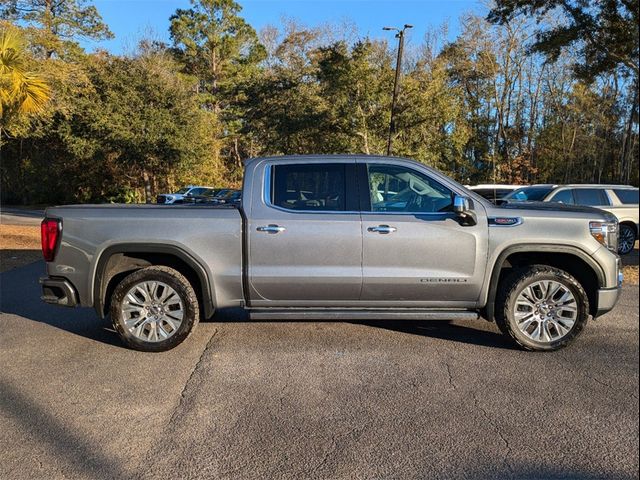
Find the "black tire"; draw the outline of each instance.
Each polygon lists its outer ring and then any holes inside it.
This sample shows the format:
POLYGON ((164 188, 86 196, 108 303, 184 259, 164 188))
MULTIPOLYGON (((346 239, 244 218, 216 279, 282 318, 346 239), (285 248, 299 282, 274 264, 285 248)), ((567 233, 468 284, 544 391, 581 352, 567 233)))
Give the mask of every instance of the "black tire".
POLYGON ((582 286, 575 278, 565 271, 545 265, 535 265, 528 267, 516 269, 506 278, 501 282, 496 299, 495 318, 497 324, 501 331, 523 349, 533 351, 551 351, 561 349, 573 341, 583 330, 589 318, 589 302, 588 297, 582 286), (544 280, 552 280, 562 284, 570 290, 576 300, 577 308, 577 315, 573 325, 567 334, 555 341, 547 342, 537 342, 527 336, 518 328, 514 313, 515 302, 522 291, 529 285, 544 280))
POLYGON ((636 228, 626 224, 621 224, 619 227, 619 244, 618 253, 621 255, 625 255, 631 253, 634 249, 637 236, 636 228), (622 239, 628 240, 622 243, 622 239))
POLYGON ((171 268, 163 266, 152 266, 138 270, 124 278, 117 286, 114 291, 111 299, 110 314, 114 328, 125 344, 134 349, 147 352, 158 352, 170 350, 185 340, 195 328, 199 320, 199 306, 197 297, 191 284, 182 274, 171 268), (125 296, 135 285, 147 281, 160 281, 173 288, 179 297, 184 308, 184 312, 181 324, 171 336, 165 340, 154 342, 145 341, 135 336, 126 329, 121 309, 125 296))

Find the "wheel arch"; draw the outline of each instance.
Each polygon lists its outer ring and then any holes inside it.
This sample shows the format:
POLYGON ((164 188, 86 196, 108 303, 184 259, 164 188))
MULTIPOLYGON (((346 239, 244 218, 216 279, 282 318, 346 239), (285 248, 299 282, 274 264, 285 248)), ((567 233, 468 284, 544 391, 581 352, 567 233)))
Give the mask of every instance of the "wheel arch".
POLYGON ((605 275, 601 267, 585 252, 575 247, 569 246, 545 246, 524 244, 508 247, 500 253, 493 267, 489 282, 485 311, 487 319, 493 319, 495 312, 495 302, 498 289, 501 281, 514 267, 539 264, 559 268, 566 271, 577 279, 581 283, 589 298, 590 314, 595 315, 597 311, 597 289, 605 283, 605 275))
POLYGON ((204 318, 211 318, 215 310, 215 295, 212 280, 203 265, 196 259, 182 248, 172 245, 161 245, 134 243, 111 245, 103 250, 96 264, 93 285, 93 305, 98 315, 102 318, 106 316, 109 310, 109 302, 114 289, 121 279, 134 271, 153 265, 161 265, 173 268, 181 273, 189 280, 197 295, 204 318))

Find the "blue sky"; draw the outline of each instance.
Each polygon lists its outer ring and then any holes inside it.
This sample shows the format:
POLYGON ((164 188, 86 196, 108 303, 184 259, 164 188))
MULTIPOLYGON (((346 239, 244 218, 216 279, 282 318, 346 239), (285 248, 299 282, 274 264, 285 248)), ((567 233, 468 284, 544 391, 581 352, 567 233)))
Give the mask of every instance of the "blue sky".
MULTIPOLYGON (((238 0, 243 8, 241 15, 257 30, 268 24, 279 25, 283 16, 293 18, 307 25, 312 26, 327 22, 338 23, 346 21, 355 24, 360 35, 375 37, 392 36, 391 32, 384 32, 380 29, 385 25, 400 26, 407 23, 415 25, 407 39, 419 42, 430 27, 437 27, 445 22, 449 23, 449 36, 452 40, 458 32, 458 18, 463 14, 471 12, 482 15, 486 14, 487 8, 478 0, 341 0, 238 0)), ((149 33, 162 40, 168 40, 169 17, 179 8, 188 8, 190 0, 97 0, 93 2, 115 36, 114 40, 99 42, 82 42, 86 49, 104 48, 113 53, 122 53, 134 47, 138 38, 149 33)))

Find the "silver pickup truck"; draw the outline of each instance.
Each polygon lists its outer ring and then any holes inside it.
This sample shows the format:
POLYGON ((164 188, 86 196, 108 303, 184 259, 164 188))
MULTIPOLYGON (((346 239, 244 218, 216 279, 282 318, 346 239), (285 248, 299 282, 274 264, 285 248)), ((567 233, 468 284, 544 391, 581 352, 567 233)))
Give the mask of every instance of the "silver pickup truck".
POLYGON ((48 276, 41 279, 44 302, 69 306, 92 306, 101 317, 109 316, 122 340, 132 348, 148 351, 168 350, 183 341, 200 321, 225 310, 244 308, 252 319, 360 320, 365 319, 487 319, 495 322, 503 332, 525 350, 553 350, 563 347, 580 334, 590 317, 595 318, 614 308, 622 281, 617 246, 617 221, 613 215, 595 208, 526 202, 496 206, 438 172, 412 160, 372 156, 290 156, 247 160, 241 206, 83 205, 48 208, 42 227, 42 242, 48 276))

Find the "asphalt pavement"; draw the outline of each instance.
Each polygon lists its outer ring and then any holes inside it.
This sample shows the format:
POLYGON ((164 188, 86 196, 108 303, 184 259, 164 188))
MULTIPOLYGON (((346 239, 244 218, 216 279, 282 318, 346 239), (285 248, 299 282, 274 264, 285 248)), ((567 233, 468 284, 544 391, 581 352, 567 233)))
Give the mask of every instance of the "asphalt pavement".
POLYGON ((517 478, 638 478, 638 286, 625 287, 619 305, 608 315, 592 323, 571 347, 555 353, 529 353, 513 349, 489 322, 247 322, 240 314, 202 323, 188 341, 168 353, 148 354, 125 349, 110 328, 89 309, 63 309, 40 303, 37 281, 45 266, 40 262, 0 274, 0 470, 0 478, 203 478, 228 479, 517 478))

